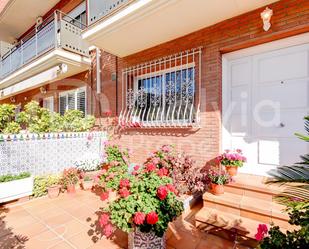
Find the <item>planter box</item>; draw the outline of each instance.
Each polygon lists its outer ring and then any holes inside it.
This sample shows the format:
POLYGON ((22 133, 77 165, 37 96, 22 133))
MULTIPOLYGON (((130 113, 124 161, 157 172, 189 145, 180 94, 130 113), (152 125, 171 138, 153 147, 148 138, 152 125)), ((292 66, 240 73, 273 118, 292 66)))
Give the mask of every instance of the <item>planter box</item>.
POLYGON ((33 176, 27 178, 8 182, 0 183, 0 203, 1 203, 21 198, 23 197, 32 195, 33 191, 33 176))
POLYGON ((191 209, 198 201, 202 200, 202 194, 188 195, 184 194, 179 197, 179 200, 183 202, 184 210, 185 212, 191 209))
POLYGON ((166 249, 166 234, 165 234, 161 237, 156 236, 153 232, 147 233, 143 233, 139 231, 137 231, 129 233, 128 238, 128 249, 166 249))

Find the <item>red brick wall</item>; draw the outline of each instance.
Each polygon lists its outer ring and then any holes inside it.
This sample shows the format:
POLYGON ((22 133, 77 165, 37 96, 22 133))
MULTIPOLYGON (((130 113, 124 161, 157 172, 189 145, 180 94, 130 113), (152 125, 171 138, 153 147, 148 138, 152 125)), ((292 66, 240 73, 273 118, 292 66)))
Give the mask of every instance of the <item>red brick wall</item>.
MULTIPOLYGON (((221 57, 222 53, 232 51, 302 33, 309 31, 309 1, 305 0, 283 0, 267 6, 275 11, 271 21, 272 24, 271 29, 266 33, 262 28, 262 23, 260 15, 264 8, 259 9, 225 21, 177 39, 146 50, 130 56, 120 59, 118 65, 118 92, 121 93, 121 69, 127 67, 192 48, 203 46, 202 63, 202 89, 201 112, 201 129, 138 129, 122 130, 119 143, 134 149, 134 162, 142 162, 150 151, 163 144, 176 144, 176 146, 194 156, 201 165, 215 157, 220 152, 221 130, 221 70, 222 64, 221 57)), ((110 80, 109 75, 102 78, 102 87, 108 96, 114 96, 115 90, 110 80)), ((103 70, 109 73, 115 68, 114 58, 104 62, 103 70), (110 70, 106 68, 110 65, 110 70)), ((119 107, 118 114, 121 108, 121 97, 119 93, 118 102, 119 107)), ((110 108, 114 111, 116 109, 115 104, 110 108)), ((113 101, 114 97, 112 97, 110 103, 114 103, 113 101)), ((109 58, 110 55, 105 55, 109 58)))

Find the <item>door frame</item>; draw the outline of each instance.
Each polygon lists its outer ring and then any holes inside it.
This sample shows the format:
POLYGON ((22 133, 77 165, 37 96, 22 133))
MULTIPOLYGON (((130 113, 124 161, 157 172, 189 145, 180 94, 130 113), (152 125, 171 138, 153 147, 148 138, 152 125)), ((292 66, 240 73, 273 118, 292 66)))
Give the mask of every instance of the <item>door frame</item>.
MULTIPOLYGON (((244 58, 250 56, 282 49, 299 45, 305 44, 309 42, 309 32, 303 34, 290 37, 278 40, 247 48, 224 54, 222 54, 222 91, 221 98, 222 102, 221 123, 221 141, 220 145, 221 151, 225 150, 224 145, 228 143, 229 137, 228 132, 225 128, 229 124, 223 118, 223 114, 227 112, 227 108, 229 104, 229 81, 228 83, 229 77, 229 61, 232 60, 244 58)), ((268 176, 267 172, 261 171, 257 171, 255 172, 243 172, 246 173, 260 175, 268 176)), ((277 166, 270 167, 267 169, 270 170, 273 168, 277 168, 277 166)))

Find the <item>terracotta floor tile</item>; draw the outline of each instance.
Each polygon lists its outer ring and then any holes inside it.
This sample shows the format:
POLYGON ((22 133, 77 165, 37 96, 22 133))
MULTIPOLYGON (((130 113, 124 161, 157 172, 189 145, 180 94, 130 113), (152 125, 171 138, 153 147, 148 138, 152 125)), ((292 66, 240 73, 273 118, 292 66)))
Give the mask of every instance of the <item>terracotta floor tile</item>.
POLYGON ((88 228, 86 225, 81 223, 74 219, 70 220, 66 223, 59 225, 51 226, 51 229, 57 233, 59 235, 65 238, 68 238, 73 236, 83 231, 88 228))
POLYGON ((61 214, 54 216, 51 217, 45 220, 44 221, 45 224, 51 227, 53 227, 63 225, 67 223, 72 220, 72 216, 68 215, 70 214, 65 213, 61 213, 61 214))
POLYGON ((25 226, 30 225, 34 223, 38 222, 38 220, 34 218, 29 214, 25 214, 24 216, 15 216, 13 212, 13 215, 9 216, 5 218, 5 221, 7 225, 7 227, 19 228, 25 226))
POLYGON ((76 248, 81 249, 89 248, 89 247, 94 245, 94 241, 92 239, 92 235, 91 237, 88 233, 88 229, 85 229, 85 230, 73 236, 68 238, 67 240, 75 246, 76 248))
POLYGON ((210 235, 207 235, 205 239, 202 239, 196 248, 197 249, 232 249, 234 245, 234 243, 230 241, 223 239, 213 235, 209 234, 210 235))
POLYGON ((17 236, 15 234, 11 233, 1 237, 0 240, 0 248, 6 249, 13 248, 24 248, 25 242, 29 240, 28 239, 27 237, 17 236))
POLYGON ((48 230, 47 226, 40 222, 35 222, 37 223, 33 223, 30 225, 28 225, 13 229, 14 233, 22 236, 33 237, 47 230, 48 230))
POLYGON ((71 245, 64 241, 61 242, 56 244, 48 248, 49 249, 74 249, 75 247, 71 245))
POLYGON ((61 242, 62 240, 58 235, 48 230, 48 231, 42 233, 36 236, 29 239, 30 240, 26 242, 26 248, 37 249, 43 249, 48 248, 52 246, 61 242))
POLYGON ((196 247, 199 243, 201 239, 199 237, 195 237, 193 236, 189 233, 182 231, 176 231, 176 233, 172 233, 174 234, 167 240, 167 245, 168 245, 175 248, 176 249, 195 249, 196 247))

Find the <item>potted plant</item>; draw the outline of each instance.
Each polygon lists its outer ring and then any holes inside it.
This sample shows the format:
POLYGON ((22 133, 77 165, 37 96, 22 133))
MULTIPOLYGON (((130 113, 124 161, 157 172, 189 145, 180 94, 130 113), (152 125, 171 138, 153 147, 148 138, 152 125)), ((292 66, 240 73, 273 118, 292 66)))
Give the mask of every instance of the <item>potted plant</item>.
POLYGON ((17 175, 13 175, 9 174, 0 176, 0 203, 1 203, 17 199, 23 197, 32 195, 33 191, 33 178, 29 172, 23 172, 17 175))
POLYGON ((60 185, 60 179, 61 179, 59 175, 55 175, 49 174, 51 175, 46 175, 36 176, 34 179, 33 197, 37 198, 42 196, 47 195, 51 198, 56 198, 59 194, 61 186, 60 185))
POLYGON ((210 185, 211 192, 215 195, 219 195, 224 194, 224 185, 229 183, 231 180, 231 179, 230 175, 223 171, 218 171, 210 169, 207 174, 206 177, 210 185))
POLYGON ((52 199, 55 198, 57 198, 59 195, 61 187, 62 186, 58 184, 54 184, 52 185, 47 187, 48 197, 52 199))
POLYGON ((174 147, 170 145, 164 145, 150 155, 144 164, 147 168, 148 165, 155 165, 157 169, 157 173, 160 175, 167 175, 172 178, 178 194, 179 194, 179 199, 183 201, 185 209, 190 208, 197 200, 201 198, 201 194, 205 191, 207 187, 207 183, 205 179, 205 175, 201 171, 200 167, 197 167, 192 157, 183 152, 180 153, 176 151, 174 147))
POLYGON ((156 168, 147 167, 145 168, 136 167, 132 173, 122 174, 118 184, 115 187, 118 191, 117 199, 110 202, 108 206, 102 209, 103 213, 100 217, 98 221, 104 235, 108 237, 112 235, 116 228, 129 233, 129 249, 155 248, 166 248, 165 234, 169 223, 178 217, 183 211, 183 203, 176 198, 176 189, 172 183, 172 179, 168 176, 161 176, 157 174, 156 168))
POLYGON ((237 175, 238 167, 242 167, 243 165, 246 161, 246 156, 245 158, 242 154, 242 151, 239 149, 233 151, 227 150, 219 156, 217 158, 218 161, 223 165, 230 176, 233 176, 237 175))
POLYGON ((69 194, 72 194, 76 192, 75 185, 78 183, 79 179, 79 174, 77 169, 73 167, 66 169, 63 171, 63 175, 62 178, 63 184, 69 194))
POLYGON ((92 189, 93 184, 93 180, 91 176, 87 175, 86 174, 82 180, 82 187, 84 190, 88 190, 92 189))

